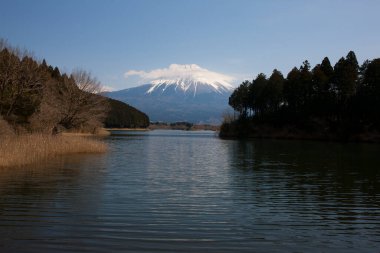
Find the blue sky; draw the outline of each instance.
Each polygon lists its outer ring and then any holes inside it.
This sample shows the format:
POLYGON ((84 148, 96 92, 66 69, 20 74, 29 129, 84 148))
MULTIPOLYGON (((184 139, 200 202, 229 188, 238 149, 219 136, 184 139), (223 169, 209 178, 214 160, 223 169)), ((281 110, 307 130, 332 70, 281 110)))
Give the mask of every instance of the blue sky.
POLYGON ((235 85, 246 79, 251 79, 260 72, 270 74, 275 67, 286 75, 292 67, 301 65, 306 58, 314 66, 327 55, 333 63, 353 49, 360 61, 380 57, 380 43, 379 22, 380 0, 322 0, 318 1, 296 0, 132 0, 61 0, 1 0, 0 37, 7 39, 12 45, 27 48, 39 59, 45 58, 49 64, 56 66, 67 73, 78 67, 89 71, 105 85, 119 89, 135 86, 139 80, 124 77, 125 72, 133 70, 151 71, 155 69, 166 68, 171 64, 196 64, 209 70, 235 77, 235 85))

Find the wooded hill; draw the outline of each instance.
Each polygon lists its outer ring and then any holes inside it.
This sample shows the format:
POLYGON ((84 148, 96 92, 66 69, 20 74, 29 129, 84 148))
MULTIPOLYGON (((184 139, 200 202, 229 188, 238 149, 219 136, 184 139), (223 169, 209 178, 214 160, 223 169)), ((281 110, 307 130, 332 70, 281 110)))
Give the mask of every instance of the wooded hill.
POLYGON ((94 132, 105 123, 109 126, 128 127, 146 127, 149 123, 149 119, 145 114, 126 104, 103 97, 100 83, 87 72, 82 70, 77 70, 69 75, 60 72, 59 68, 48 65, 44 59, 40 62, 31 57, 29 53, 12 47, 4 40, 0 40, 0 120, 5 121, 17 132, 51 132, 63 130, 94 132))
POLYGON ((150 122, 148 116, 135 108, 127 104, 117 100, 106 98, 110 106, 110 109, 105 120, 105 127, 112 128, 147 128, 150 122))
POLYGON ((292 136, 296 138, 301 135, 312 138, 349 140, 354 139, 360 139, 359 135, 368 134, 379 136, 380 126, 380 59, 366 60, 360 67, 355 54, 351 50, 344 59, 343 57, 332 67, 328 58, 324 58, 322 62, 311 69, 309 62, 305 61, 300 68, 294 68, 284 77, 281 72, 275 69, 268 79, 262 72, 253 81, 244 81, 233 93, 229 99, 229 104, 238 114, 237 118, 224 123, 221 128, 220 135, 224 137, 245 137, 250 136, 254 137, 267 136, 288 137, 292 136))

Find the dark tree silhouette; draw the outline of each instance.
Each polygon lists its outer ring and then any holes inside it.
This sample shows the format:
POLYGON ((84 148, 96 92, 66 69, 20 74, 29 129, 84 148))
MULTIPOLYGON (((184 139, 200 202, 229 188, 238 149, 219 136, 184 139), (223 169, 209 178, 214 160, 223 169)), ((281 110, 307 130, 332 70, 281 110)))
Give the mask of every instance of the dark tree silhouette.
POLYGON ((340 58, 333 68, 327 56, 311 70, 308 60, 304 61, 300 68, 293 68, 287 75, 286 80, 276 68, 268 80, 264 74, 259 74, 252 82, 244 81, 231 95, 229 103, 240 115, 240 119, 234 122, 226 123, 222 126, 221 136, 224 130, 236 135, 248 135, 257 130, 253 130, 254 126, 266 125, 281 126, 291 126, 302 131, 313 132, 322 132, 326 135, 334 135, 338 138, 346 138, 363 133, 380 131, 380 81, 380 59, 368 60, 359 66, 355 53, 350 51, 345 58, 340 58))

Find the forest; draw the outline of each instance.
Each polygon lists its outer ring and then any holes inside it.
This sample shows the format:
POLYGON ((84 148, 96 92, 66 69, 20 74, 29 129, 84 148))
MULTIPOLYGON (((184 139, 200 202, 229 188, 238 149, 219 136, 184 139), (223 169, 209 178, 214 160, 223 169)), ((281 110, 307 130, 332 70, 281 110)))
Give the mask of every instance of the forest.
POLYGON ((328 57, 324 58, 321 63, 312 68, 307 60, 298 68, 294 67, 285 78, 281 72, 275 69, 269 77, 262 73, 258 74, 254 80, 242 82, 239 87, 235 89, 229 99, 229 104, 237 115, 228 118, 221 127, 220 137, 284 137, 295 138, 300 137, 322 139, 354 140, 364 138, 379 139, 380 123, 380 59, 367 60, 359 66, 355 53, 351 50, 346 57, 341 57, 333 67, 328 57))
POLYGON ((28 51, 12 47, 4 39, 0 39, 0 120, 3 126, 0 132, 7 132, 6 128, 16 133, 51 133, 65 131, 74 131, 94 133, 105 124, 107 126, 140 127, 148 127, 149 119, 145 114, 126 104, 110 100, 102 95, 102 87, 99 81, 88 72, 83 70, 74 70, 71 74, 61 73, 58 67, 49 66, 45 60, 39 61, 35 60, 28 51))
POLYGON ((110 108, 109 112, 108 112, 104 123, 106 128, 146 128, 150 125, 150 121, 148 116, 144 113, 129 105, 123 102, 109 98, 107 98, 110 108))

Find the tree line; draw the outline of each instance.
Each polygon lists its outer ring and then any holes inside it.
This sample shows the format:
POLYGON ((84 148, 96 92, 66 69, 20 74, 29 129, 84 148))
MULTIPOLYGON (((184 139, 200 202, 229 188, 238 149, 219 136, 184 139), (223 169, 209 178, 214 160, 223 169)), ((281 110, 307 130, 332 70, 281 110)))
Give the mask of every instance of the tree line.
POLYGON ((285 77, 276 68, 268 78, 265 74, 261 73, 251 81, 244 81, 232 94, 229 99, 229 104, 238 114, 238 119, 235 123, 249 122, 257 124, 267 124, 280 127, 287 125, 293 125, 300 129, 318 132, 325 131, 345 136, 366 131, 380 131, 380 59, 368 60, 359 66, 355 53, 351 50, 346 57, 342 57, 333 67, 327 56, 312 69, 307 59, 299 68, 295 67, 285 77))
MULTIPOLYGON (((17 131, 44 132, 52 132, 62 130, 71 130, 93 132, 110 119, 109 115, 112 111, 112 117, 119 113, 121 109, 131 110, 132 108, 119 106, 115 109, 106 97, 102 96, 102 87, 100 83, 96 78, 92 77, 90 73, 83 70, 75 70, 69 75, 65 73, 61 73, 58 68, 47 64, 45 60, 39 61, 35 60, 27 51, 11 47, 5 40, 0 39, 0 119, 4 120, 17 131)), ((145 114, 138 115, 134 114, 136 118, 142 117, 145 125, 149 120, 145 114)), ((114 120, 113 124, 118 124, 117 120, 114 120)))

